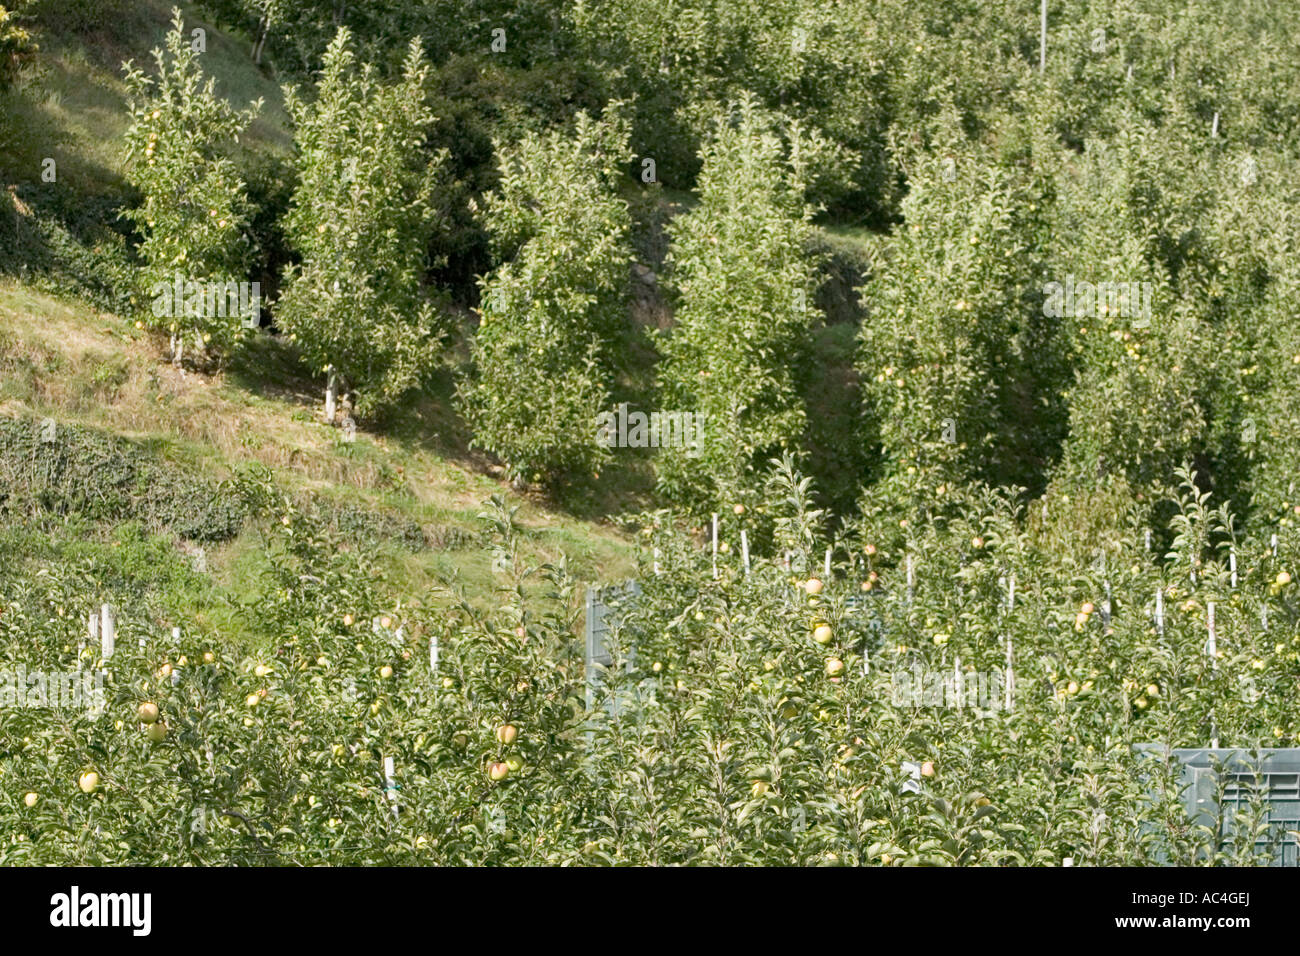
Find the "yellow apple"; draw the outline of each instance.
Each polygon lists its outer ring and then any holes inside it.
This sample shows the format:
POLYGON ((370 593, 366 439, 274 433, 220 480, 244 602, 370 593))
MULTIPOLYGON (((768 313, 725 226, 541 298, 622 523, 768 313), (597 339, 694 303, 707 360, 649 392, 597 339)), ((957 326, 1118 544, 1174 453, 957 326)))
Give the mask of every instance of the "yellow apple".
POLYGON ((833 657, 827 659, 825 663, 825 671, 828 677, 834 678, 844 674, 845 666, 842 660, 833 657))
POLYGON ((28 792, 24 797, 24 803, 26 807, 31 808, 35 806, 39 798, 35 792, 28 792))
POLYGON ((99 788, 100 778, 96 771, 90 770, 82 773, 78 779, 78 786, 84 793, 89 794, 93 793, 99 788))
POLYGON ((379 675, 381 678, 386 680, 391 678, 394 672, 392 667, 389 665, 384 665, 380 670, 379 675))
POLYGON ((496 735, 499 742, 506 745, 510 745, 516 740, 518 732, 516 727, 510 724, 504 724, 497 728, 496 735))
POLYGON ((159 714, 158 706, 152 702, 147 701, 140 704, 138 708, 138 718, 141 723, 148 724, 153 724, 158 720, 159 714))
POLYGON ((494 781, 500 781, 505 779, 509 773, 509 768, 507 764, 503 762, 494 762, 489 765, 488 772, 489 778, 494 781))
POLYGON ((806 581, 804 586, 807 594, 812 595, 819 595, 823 590, 824 585, 822 581, 816 578, 811 578, 806 581))
POLYGON ((827 644, 832 640, 833 632, 829 624, 822 622, 815 625, 813 632, 813 639, 818 643, 823 645, 827 644))
POLYGON ((920 772, 923 777, 931 778, 935 776, 936 771, 933 763, 929 761, 926 761, 922 764, 920 772))
POLYGON ((166 724, 162 722, 156 722, 148 725, 146 731, 146 735, 149 740, 155 743, 160 743, 166 738, 168 731, 166 724))

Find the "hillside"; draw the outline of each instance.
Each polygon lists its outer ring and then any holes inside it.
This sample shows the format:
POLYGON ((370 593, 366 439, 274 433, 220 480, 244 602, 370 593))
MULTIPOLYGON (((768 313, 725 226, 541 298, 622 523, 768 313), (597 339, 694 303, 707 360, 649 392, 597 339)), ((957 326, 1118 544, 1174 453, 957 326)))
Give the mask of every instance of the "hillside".
MULTIPOLYGON (((252 463, 265 466, 285 493, 351 505, 376 516, 413 523, 430 543, 412 552, 384 545, 403 592, 422 593, 440 576, 457 572, 479 599, 488 601, 494 585, 485 553, 463 550, 482 530, 477 516, 488 497, 510 492, 484 472, 484 463, 448 453, 458 438, 412 424, 409 437, 372 434, 361 428, 352 444, 319 421, 318 401, 291 377, 249 388, 241 384, 238 370, 218 376, 179 370, 166 361, 165 346, 117 317, 7 283, 0 289, 0 415, 36 422, 52 417, 61 427, 81 426, 130 439, 165 461, 181 463, 198 474, 219 480, 252 463)), ((533 500, 518 498, 520 523, 528 530, 526 550, 533 559, 547 562, 567 553, 575 573, 594 582, 626 571, 632 564, 628 539, 612 528, 573 518, 533 500)), ((255 544, 257 531, 250 528, 210 550, 207 563, 218 587, 236 589, 253 576, 262 557, 255 544)), ((276 363, 276 345, 266 343, 263 369, 276 363)))

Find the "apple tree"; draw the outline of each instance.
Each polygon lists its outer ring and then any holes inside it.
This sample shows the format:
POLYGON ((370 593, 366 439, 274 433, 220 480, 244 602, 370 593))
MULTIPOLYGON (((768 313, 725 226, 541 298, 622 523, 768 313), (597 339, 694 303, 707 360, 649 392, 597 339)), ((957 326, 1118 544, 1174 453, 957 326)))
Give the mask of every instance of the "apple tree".
POLYGON ((610 344, 625 317, 630 260, 628 205, 617 193, 617 184, 629 157, 626 122, 615 112, 598 121, 580 113, 571 131, 527 135, 514 146, 501 147, 499 190, 488 197, 484 218, 501 265, 481 283, 482 321, 472 344, 473 370, 461 387, 460 402, 474 432, 474 443, 501 458, 512 477, 546 481, 598 467, 609 453, 599 442, 596 417, 607 408, 616 359, 610 344))
POLYGON ((1032 459, 1036 434, 1046 430, 1028 369, 1052 364, 1051 323, 1035 311, 1035 199, 1042 201, 1035 184, 981 158, 949 117, 945 146, 938 151, 904 154, 910 190, 902 205, 904 221, 880 252, 873 273, 862 293, 867 315, 860 330, 858 368, 884 457, 881 482, 867 497, 867 511, 883 500, 902 511, 929 504, 956 485, 990 479, 1030 484, 1022 468, 1032 459))
POLYGON ((799 387, 807 373, 808 334, 818 314, 815 302, 817 264, 808 251, 812 210, 804 200, 805 168, 800 162, 799 131, 792 127, 791 143, 784 142, 773 119, 750 97, 736 102, 730 115, 719 118, 703 149, 699 205, 670 225, 669 278, 675 297, 675 324, 663 342, 659 386, 664 408, 703 416, 700 448, 664 447, 658 458, 659 485, 671 498, 702 511, 723 504, 756 504, 761 497, 769 460, 783 449, 795 450, 806 423, 799 387))
POLYGON ((142 319, 153 327, 169 327, 177 340, 192 332, 200 349, 206 344, 229 345, 240 332, 240 320, 227 309, 200 307, 197 295, 186 291, 186 283, 245 283, 251 251, 246 229, 251 213, 245 183, 228 152, 262 107, 260 101, 239 112, 215 92, 215 77, 205 77, 198 52, 193 48, 179 11, 175 10, 164 48, 154 49, 155 77, 129 62, 125 65, 130 125, 127 134, 128 181, 141 193, 142 204, 123 212, 144 237, 138 250, 145 264, 140 273, 142 319))
POLYGON ((295 88, 286 89, 286 104, 293 121, 300 179, 285 226, 289 241, 303 261, 288 270, 276 317, 314 373, 328 375, 327 411, 339 385, 356 390, 358 413, 369 414, 390 405, 419 383, 442 351, 444 337, 433 297, 424 282, 429 240, 437 226, 433 195, 443 158, 425 153, 425 131, 433 119, 426 102, 427 65, 417 39, 410 44, 399 82, 383 84, 372 65, 357 66, 350 32, 341 28, 325 55, 323 72, 312 99, 295 88))

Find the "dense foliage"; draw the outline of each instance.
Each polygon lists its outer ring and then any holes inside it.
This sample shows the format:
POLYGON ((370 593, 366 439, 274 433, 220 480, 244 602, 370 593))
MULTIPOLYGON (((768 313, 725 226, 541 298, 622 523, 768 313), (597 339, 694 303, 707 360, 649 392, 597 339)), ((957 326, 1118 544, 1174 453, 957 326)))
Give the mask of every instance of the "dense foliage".
POLYGON ((505 500, 485 513, 500 590, 484 607, 449 578, 432 591, 386 562, 377 541, 425 547, 427 529, 360 509, 312 509, 265 474, 209 483, 123 439, 23 421, 0 430, 0 669, 104 674, 105 708, 0 705, 0 863, 1044 863, 1255 862, 1249 824, 1223 836, 1187 823, 1171 766, 1136 753, 1135 745, 1263 747, 1299 744, 1300 614, 1292 580, 1300 554, 1300 334, 1290 305, 1300 293, 1300 12, 1264 1, 1050 0, 1043 62, 1036 4, 1022 1, 582 0, 578 2, 207 0, 200 9, 237 35, 250 79, 285 78, 288 131, 233 105, 212 58, 176 18, 147 66, 127 65, 122 181, 56 149, 59 97, 41 93, 54 57, 74 58, 125 16, 120 0, 27 0, 0 11, 0 270, 119 310, 124 318, 245 359, 240 385, 303 391, 253 361, 267 352, 354 393, 366 426, 405 420, 385 437, 476 451, 551 504, 619 518, 645 548, 639 595, 616 609, 610 667, 588 674, 579 635, 579 585, 562 562, 528 568, 505 500), (271 313, 278 345, 243 352, 238 320, 152 309, 160 283, 240 283, 289 261, 271 313), (173 545, 260 534, 264 574, 199 612, 173 545), (613 407, 694 417, 699 446, 611 447, 598 423, 613 407), (109 659, 81 647, 87 615, 107 601, 117 609, 120 641, 109 659), (979 701, 900 695, 900 685, 949 677, 990 691, 979 701), (114 541, 122 562, 46 542, 86 527, 114 541))
POLYGON ((244 482, 243 495, 268 517, 265 545, 276 558, 240 613, 274 640, 265 650, 239 653, 203 623, 184 621, 178 643, 156 589, 126 586, 119 569, 90 561, 39 570, 28 564, 0 568, 4 672, 102 673, 103 709, 42 706, 32 683, 25 704, 0 710, 5 863, 986 863, 1015 863, 1254 862, 1268 845, 1232 838, 1222 846, 1183 818, 1171 767, 1133 751, 1135 743, 1185 744, 1213 737, 1245 747, 1293 744, 1300 732, 1292 687, 1300 669, 1300 622, 1287 569, 1300 557, 1292 524, 1278 525, 1279 548, 1234 533, 1187 481, 1176 502, 1169 553, 1148 552, 1131 528, 1104 541, 1099 559, 1046 523, 1023 529, 1024 517, 1001 496, 962 499, 960 516, 913 530, 898 548, 877 547, 854 531, 828 540, 807 489, 786 463, 777 469, 769 498, 789 563, 758 561, 747 574, 734 551, 717 563, 661 513, 641 522, 661 555, 658 575, 646 568, 636 601, 617 603, 611 666, 586 687, 575 627, 574 582, 563 566, 527 567, 518 557, 519 527, 499 500, 485 514, 501 583, 494 608, 474 608, 449 581, 450 611, 382 598, 383 572, 263 484, 244 482), (117 610, 116 648, 108 660, 84 637, 86 616, 104 599, 117 610), (961 706, 931 682, 958 673, 969 690, 961 706), (1218 643, 1213 657, 1204 650, 1211 616, 1218 643), (821 574, 823 547, 832 547, 832 575, 821 574), (909 585, 904 556, 917 557, 909 585))

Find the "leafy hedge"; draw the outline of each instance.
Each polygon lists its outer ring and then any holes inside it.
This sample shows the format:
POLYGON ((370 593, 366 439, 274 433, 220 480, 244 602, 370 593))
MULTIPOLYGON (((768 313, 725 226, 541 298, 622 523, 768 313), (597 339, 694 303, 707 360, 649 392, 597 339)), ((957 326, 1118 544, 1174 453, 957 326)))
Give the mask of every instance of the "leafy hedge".
POLYGON ((166 530, 182 538, 200 541, 222 541, 233 537, 243 524, 247 509, 240 495, 232 488, 200 476, 179 465, 160 459, 155 452, 140 444, 79 425, 54 424, 52 437, 48 425, 36 419, 0 419, 0 513, 78 515, 91 519, 116 522, 137 521, 154 530, 166 530))

